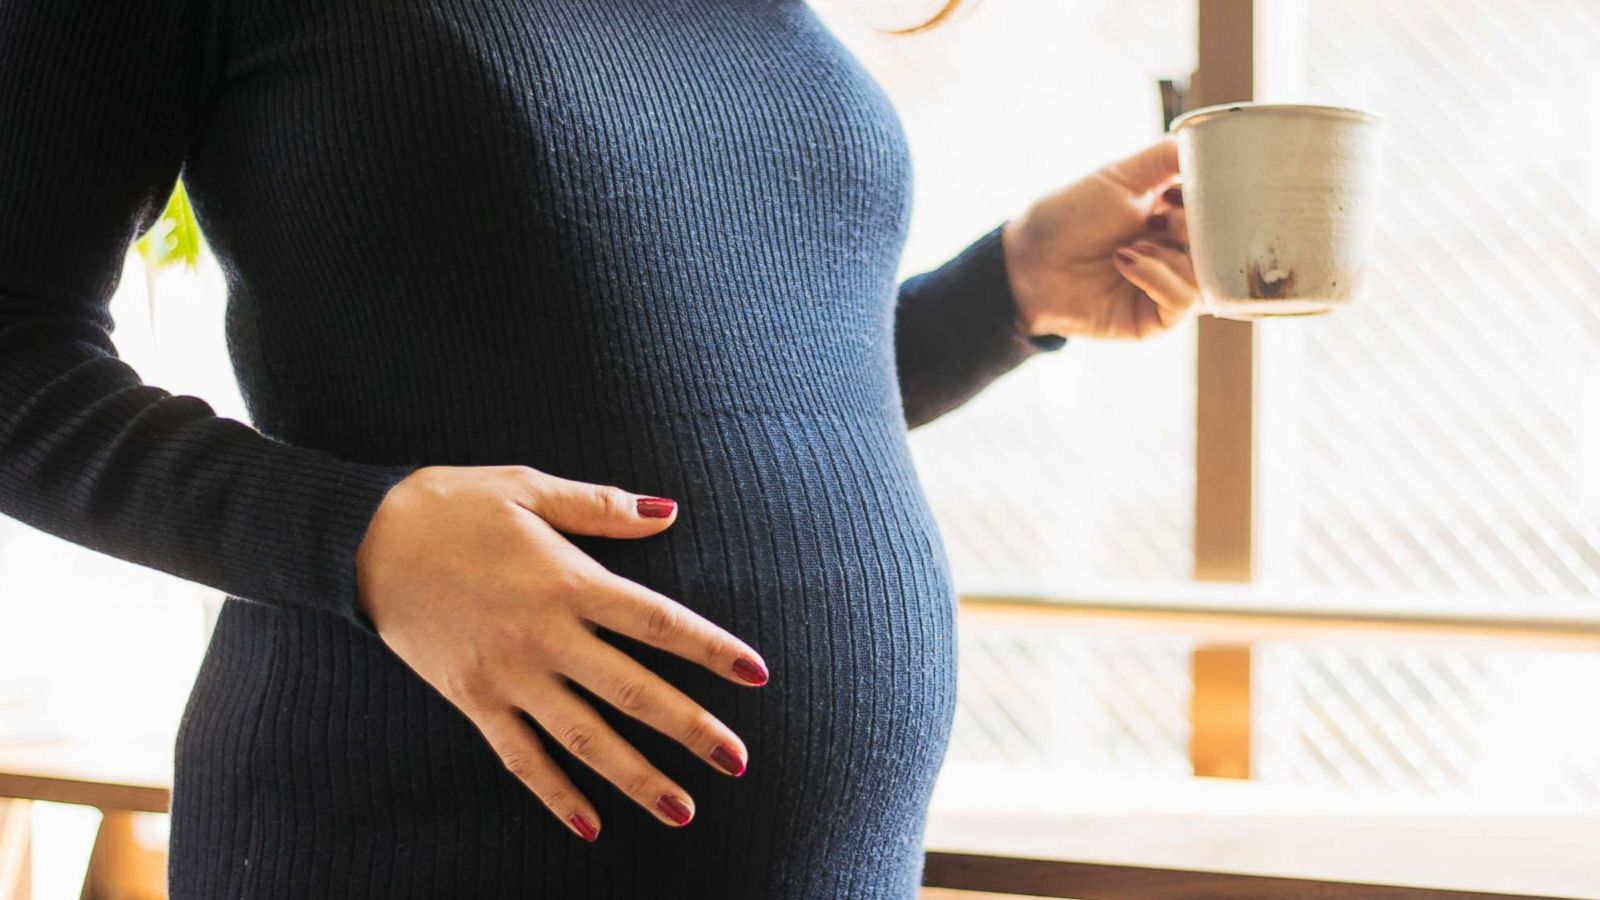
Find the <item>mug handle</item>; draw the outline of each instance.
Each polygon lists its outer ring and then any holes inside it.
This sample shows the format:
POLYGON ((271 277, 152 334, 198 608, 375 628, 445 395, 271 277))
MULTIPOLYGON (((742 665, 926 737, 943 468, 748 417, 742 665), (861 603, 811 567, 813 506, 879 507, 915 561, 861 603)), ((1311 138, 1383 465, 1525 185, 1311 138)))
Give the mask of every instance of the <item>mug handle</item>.
POLYGON ((1169 131, 1172 121, 1187 110, 1190 85, 1188 80, 1160 79, 1158 83, 1162 104, 1162 132, 1169 131))

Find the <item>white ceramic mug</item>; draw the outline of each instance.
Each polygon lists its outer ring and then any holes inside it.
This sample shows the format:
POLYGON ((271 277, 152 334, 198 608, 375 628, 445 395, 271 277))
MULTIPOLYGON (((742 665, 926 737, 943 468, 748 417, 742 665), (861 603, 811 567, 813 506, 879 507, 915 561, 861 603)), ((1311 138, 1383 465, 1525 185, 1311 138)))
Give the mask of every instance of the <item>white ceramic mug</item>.
POLYGON ((1208 311, 1217 317, 1241 319, 1326 313, 1348 303, 1359 289, 1369 255, 1375 217, 1383 119, 1359 110, 1322 106, 1239 103, 1195 109, 1175 119, 1171 126, 1178 142, 1191 253, 1197 278, 1208 311))

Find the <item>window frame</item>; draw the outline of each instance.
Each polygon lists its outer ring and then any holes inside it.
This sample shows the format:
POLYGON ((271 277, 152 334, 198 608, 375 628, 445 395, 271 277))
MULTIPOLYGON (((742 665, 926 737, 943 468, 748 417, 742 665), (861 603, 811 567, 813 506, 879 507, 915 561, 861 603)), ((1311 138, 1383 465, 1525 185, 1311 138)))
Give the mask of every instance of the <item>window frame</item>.
MULTIPOLYGON (((1302 641, 1364 637, 1418 641, 1460 641, 1543 649, 1600 652, 1600 611, 1532 598, 1515 613, 1479 609, 1467 598, 1437 598, 1424 609, 1338 608, 1315 597, 1258 589, 1261 463, 1260 348, 1253 323, 1205 317, 1197 322, 1193 583, 1142 597, 1003 597, 965 593, 961 599, 962 616, 978 621, 1024 616, 1070 618, 1074 626, 1189 634, 1193 636, 1190 758, 1194 775, 1248 779, 1254 774, 1254 648, 1259 642, 1289 638, 1302 641)), ((1192 74, 1186 100, 1189 108, 1254 100, 1266 59, 1256 38, 1269 11, 1266 0, 1197 0, 1197 70, 1192 74)))

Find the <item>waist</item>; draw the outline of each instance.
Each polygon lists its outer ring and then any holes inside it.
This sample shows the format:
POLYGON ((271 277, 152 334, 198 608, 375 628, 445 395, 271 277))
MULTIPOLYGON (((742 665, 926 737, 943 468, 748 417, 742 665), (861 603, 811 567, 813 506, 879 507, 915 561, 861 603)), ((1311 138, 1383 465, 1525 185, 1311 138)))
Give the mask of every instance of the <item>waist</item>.
POLYGON ((635 540, 572 536, 573 543, 610 571, 669 596, 745 637, 762 634, 767 645, 781 644, 789 631, 829 637, 837 621, 859 621, 859 634, 935 612, 944 617, 953 597, 944 547, 910 457, 903 423, 884 417, 814 412, 704 410, 650 421, 605 420, 606 427, 549 427, 535 434, 501 429, 440 431, 435 445, 421 442, 390 449, 397 457, 439 465, 527 465, 562 477, 676 499, 679 519, 662 534, 635 540))
MULTIPOLYGON (((515 314, 402 317, 394 314, 359 322, 355 334, 301 322, 287 334, 282 314, 272 319, 270 334, 234 338, 236 374, 257 428, 287 441, 373 462, 427 461, 466 464, 509 452, 548 451, 540 439, 560 432, 647 431, 745 418, 854 423, 877 419, 898 423, 902 416, 888 318, 873 328, 846 321, 829 330, 816 312, 774 334, 687 317, 688 323, 638 323, 599 311, 554 318, 515 308, 515 314)), ((760 311, 782 307, 777 299, 751 300, 760 311)))

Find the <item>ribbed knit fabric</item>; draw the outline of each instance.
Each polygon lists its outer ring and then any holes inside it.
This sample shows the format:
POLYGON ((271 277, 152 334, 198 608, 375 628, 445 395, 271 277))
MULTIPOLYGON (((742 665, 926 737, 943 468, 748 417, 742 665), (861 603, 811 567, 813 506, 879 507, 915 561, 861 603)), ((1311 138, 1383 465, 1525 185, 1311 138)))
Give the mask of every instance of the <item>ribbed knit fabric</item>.
POLYGON ((905 428, 939 415, 1050 342, 1020 335, 996 231, 945 267, 897 288, 895 273, 909 208, 907 146, 887 99, 801 2, 787 0, 0 0, 0 511, 80 544, 230 592, 179 737, 171 867, 174 898, 621 897, 912 898, 919 879, 925 802, 945 749, 956 690, 953 605, 942 548, 908 457, 905 428), (693 793, 699 814, 687 829, 667 829, 553 746, 605 819, 599 843, 579 841, 508 774, 466 720, 388 652, 354 607, 354 551, 385 491, 417 465, 519 464, 680 500, 681 520, 655 539, 581 542, 602 564, 678 599, 757 646, 773 671, 768 687, 742 690, 678 658, 614 638, 733 727, 750 747, 749 774, 724 778, 669 740, 603 708, 620 731, 693 793), (147 387, 114 353, 107 307, 129 241, 150 222, 180 171, 229 283, 228 344, 255 427, 217 417, 204 402, 147 387))

